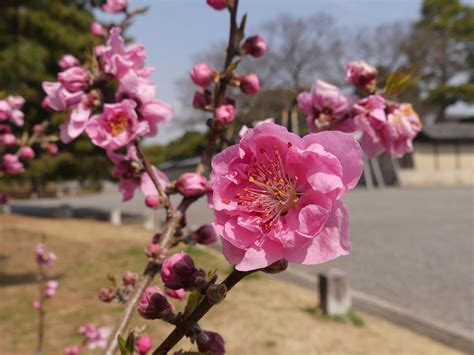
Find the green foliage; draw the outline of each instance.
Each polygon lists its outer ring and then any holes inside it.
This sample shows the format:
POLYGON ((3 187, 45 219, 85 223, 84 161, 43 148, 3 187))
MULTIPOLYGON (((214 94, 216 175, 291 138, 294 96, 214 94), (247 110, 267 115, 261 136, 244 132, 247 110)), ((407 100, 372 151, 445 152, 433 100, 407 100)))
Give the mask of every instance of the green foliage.
POLYGON ((134 351, 135 337, 133 332, 130 332, 126 340, 124 339, 123 339, 119 334, 117 339, 121 355, 133 355, 134 351))
POLYGON ((405 70, 399 69, 389 75, 388 77, 383 91, 386 96, 397 96, 401 94, 407 90, 410 86, 414 85, 417 79, 413 77, 413 70, 411 69, 405 70))
POLYGON ((453 104, 457 101, 460 100, 471 103, 474 103, 474 83, 469 83, 455 86, 442 86, 432 90, 428 95, 427 102, 432 103, 437 103, 446 106, 453 104))

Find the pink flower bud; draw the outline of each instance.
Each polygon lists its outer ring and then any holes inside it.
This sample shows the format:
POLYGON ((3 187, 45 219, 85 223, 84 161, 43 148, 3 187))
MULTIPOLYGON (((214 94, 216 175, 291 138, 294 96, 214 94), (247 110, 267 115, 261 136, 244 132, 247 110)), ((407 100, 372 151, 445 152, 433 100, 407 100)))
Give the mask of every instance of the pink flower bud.
POLYGON ((199 351, 203 353, 208 353, 214 355, 220 355, 225 353, 225 343, 223 337, 217 333, 208 331, 204 331, 196 337, 196 341, 199 351))
POLYGON ((140 355, 146 355, 151 349, 153 345, 151 337, 147 335, 142 335, 144 336, 139 336, 136 340, 135 345, 135 349, 138 353, 140 355))
POLYGON ((207 4, 216 10, 221 10, 225 9, 228 5, 227 4, 227 0, 207 0, 207 4))
POLYGON ((259 80, 257 75, 253 73, 252 73, 245 76, 243 76, 239 78, 240 82, 240 88, 243 93, 250 95, 254 95, 259 92, 260 88, 259 80))
POLYGON ((41 302, 37 300, 33 301, 32 305, 35 310, 40 310, 41 308, 41 302))
POLYGON ((208 106, 211 104, 211 92, 207 89, 203 91, 205 92, 196 91, 193 100, 193 107, 199 109, 203 110, 208 106))
POLYGON ((263 38, 257 35, 253 35, 255 36, 248 37, 244 43, 243 46, 245 53, 257 58, 263 56, 267 50, 267 46, 263 38))
POLYGON ((30 147, 23 147, 21 150, 21 157, 24 159, 29 160, 34 159, 35 155, 34 150, 30 147))
POLYGON ((207 245, 211 244, 217 241, 217 235, 215 230, 213 226, 208 224, 200 227, 195 233, 195 239, 197 243, 207 245))
POLYGON ((145 254, 150 258, 155 259, 162 257, 166 255, 166 251, 162 248, 156 244, 152 243, 149 243, 145 250, 145 254))
POLYGON ((42 101, 41 102, 41 106, 42 108, 47 110, 48 109, 52 109, 52 106, 51 108, 49 97, 44 97, 42 101))
POLYGON ((194 66, 190 73, 192 81, 197 85, 202 87, 206 87, 210 85, 214 79, 215 73, 211 67, 206 63, 199 63, 194 66))
POLYGON ((357 87, 361 88, 365 90, 374 91, 376 86, 377 69, 363 61, 356 61, 349 63, 346 67, 346 81, 357 87))
POLYGON ((101 288, 98 293, 98 297, 102 302, 109 303, 114 299, 115 293, 111 288, 101 288))
POLYGON ((138 313, 145 319, 160 319, 166 316, 172 312, 174 308, 168 301, 166 297, 159 287, 155 286, 154 287, 150 287, 145 290, 139 302, 137 309, 138 313))
POLYGON ((33 132, 38 133, 40 133, 44 131, 44 129, 42 125, 40 124, 35 124, 33 127, 33 132))
POLYGON ((230 105, 221 105, 216 109, 215 114, 215 119, 220 122, 224 123, 228 123, 232 121, 234 118, 234 110, 235 112, 234 106, 230 105))
POLYGON ((52 143, 51 143, 47 145, 46 151, 47 153, 53 156, 57 154, 58 152, 58 148, 56 144, 52 143))
POLYGON ((125 287, 126 286, 135 286, 136 282, 137 282, 138 278, 137 274, 129 271, 128 271, 123 274, 122 281, 125 287))
POLYGON ((69 54, 67 54, 63 56, 58 63, 59 65, 62 69, 67 69, 76 66, 80 65, 80 64, 79 60, 75 57, 69 54))
POLYGON ((46 284, 45 292, 45 296, 47 297, 51 297, 55 295, 58 287, 58 282, 54 280, 49 280, 46 284))
POLYGON ((205 177, 199 174, 195 173, 185 173, 179 177, 177 181, 175 186, 178 191, 184 196, 189 197, 199 196, 207 192, 208 188, 207 181, 205 177))
POLYGON ((105 4, 101 7, 107 12, 111 13, 115 13, 120 12, 126 10, 126 9, 128 5, 128 0, 107 0, 106 4, 105 4))
POLYGON ((65 355, 76 355, 82 352, 83 350, 82 346, 78 345, 75 345, 71 346, 65 347, 63 351, 65 355))
POLYGON ((147 207, 155 209, 158 208, 159 204, 159 197, 156 195, 150 195, 145 198, 145 203, 147 207))
POLYGON ((196 269, 193 259, 188 255, 182 252, 175 254, 164 260, 160 273, 163 282, 166 287, 173 290, 184 289, 192 289, 196 284, 196 278, 202 276, 201 270, 196 269))
POLYGON ((91 34, 98 37, 102 37, 105 33, 105 29, 104 28, 100 23, 96 22, 92 22, 90 28, 91 34))
POLYGON ((58 74, 58 79, 61 84, 63 84, 66 89, 70 92, 77 92, 83 90, 89 78, 87 71, 83 68, 79 66, 75 66, 68 69, 58 74))
POLYGON ((7 133, 0 136, 0 144, 2 144, 4 146, 11 146, 16 145, 16 138, 13 134, 9 133, 7 133))
POLYGON ((184 289, 180 289, 176 290, 166 289, 165 292, 168 296, 179 300, 183 300, 185 297, 185 291, 184 289))

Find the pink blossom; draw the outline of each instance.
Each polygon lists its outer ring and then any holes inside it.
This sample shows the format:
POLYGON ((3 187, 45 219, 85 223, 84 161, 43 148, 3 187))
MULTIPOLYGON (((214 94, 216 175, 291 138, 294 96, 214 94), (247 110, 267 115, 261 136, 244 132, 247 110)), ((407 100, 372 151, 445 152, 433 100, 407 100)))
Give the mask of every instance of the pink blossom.
POLYGON ((101 288, 98 293, 98 297, 100 301, 107 303, 108 303, 112 302, 115 297, 116 294, 115 293, 111 288, 101 288))
POLYGON ((126 9, 128 5, 128 0, 107 0, 106 4, 105 4, 101 7, 107 12, 111 13, 115 13, 120 12, 126 10, 126 9))
POLYGON ((151 349, 153 345, 152 338, 148 335, 142 335, 144 336, 139 336, 136 340, 135 345, 135 349, 138 353, 140 355, 146 355, 151 349))
POLYGON ((153 286, 146 289, 142 295, 137 308, 138 313, 145 319, 160 319, 167 315, 167 313, 171 313, 174 309, 173 305, 169 303, 165 295, 159 287, 153 286))
POLYGON ((46 148, 46 151, 49 155, 54 156, 58 153, 59 150, 57 145, 53 143, 49 143, 46 148))
POLYGON ((240 88, 243 93, 250 95, 254 95, 259 92, 260 88, 259 80, 257 75, 254 73, 252 73, 245 76, 243 76, 239 78, 240 82, 240 88))
POLYGON ((80 64, 79 60, 75 57, 69 54, 66 54, 60 59, 58 63, 61 68, 63 69, 67 69, 75 66, 79 66, 80 64))
POLYGON ((355 61, 347 64, 346 69, 346 81, 357 87, 367 90, 371 92, 375 90, 376 86, 377 69, 363 61, 355 61))
POLYGON ((7 101, 8 101, 12 108, 17 110, 21 109, 25 102, 25 99, 21 96, 15 96, 11 95, 7 97, 7 101))
POLYGON ((413 140, 421 130, 422 125, 418 115, 414 110, 411 104, 403 103, 399 105, 398 104, 388 107, 388 114, 387 118, 388 122, 388 127, 389 133, 386 135, 391 138, 390 144, 388 145, 387 150, 390 155, 400 158, 407 153, 413 151, 413 140))
POLYGON ((98 37, 102 37, 105 33, 105 30, 103 26, 99 23, 94 21, 93 23, 92 21, 90 28, 91 34, 98 37))
POLYGON ((89 118, 93 110, 83 101, 74 107, 71 111, 68 117, 60 126, 60 137, 63 142, 67 144, 82 134, 86 128, 89 118))
POLYGON ((193 68, 190 73, 191 78, 193 82, 197 85, 202 87, 206 87, 208 86, 213 82, 215 74, 214 70, 206 63, 197 63, 193 68))
POLYGON ((216 10, 221 10, 225 9, 228 5, 227 4, 227 0, 207 0, 207 4, 216 10))
POLYGON ((24 167, 22 163, 20 162, 18 157, 14 154, 13 154, 8 153, 3 155, 2 166, 1 166, 4 171, 9 175, 15 175, 20 174, 24 172, 24 167))
POLYGON ((142 65, 146 57, 146 54, 143 45, 137 44, 131 46, 125 49, 124 41, 120 34, 122 30, 118 27, 113 27, 110 31, 110 35, 106 45, 96 48, 96 54, 101 57, 103 66, 103 72, 116 76, 117 78, 121 78, 131 70, 135 70, 136 71, 142 69, 142 65))
POLYGON ((363 167, 360 147, 351 134, 330 131, 307 135, 303 138, 289 132, 283 127, 270 123, 259 125, 245 134, 238 145, 231 146, 215 156, 212 162, 211 185, 213 189, 211 207, 214 211, 216 232, 222 236, 223 252, 228 261, 242 271, 260 269, 284 258, 290 262, 304 264, 319 264, 349 253, 351 247, 349 239, 349 215, 347 209, 340 199, 350 189, 354 188, 360 177, 363 167))
MULTIPOLYGON (((259 121, 255 121, 252 123, 254 128, 255 127, 258 125, 265 123, 274 123, 274 118, 269 118, 259 121)), ((244 136, 245 134, 249 129, 249 127, 245 125, 244 124, 239 132, 239 136, 240 138, 244 136)))
POLYGON ((21 149, 21 154, 20 154, 23 159, 29 160, 34 159, 35 155, 35 154, 34 150, 30 147, 26 146, 21 149))
POLYGON ((166 123, 173 117, 173 108, 169 105, 161 101, 154 98, 156 94, 156 86, 152 81, 145 77, 139 75, 134 71, 130 71, 120 79, 120 86, 117 95, 117 99, 124 98, 134 99, 138 104, 138 111, 142 120, 148 122, 150 130, 147 136, 155 136, 158 132, 157 124, 166 123))
POLYGON ((17 126, 21 127, 24 123, 24 113, 21 111, 17 109, 13 109, 10 115, 10 121, 17 126))
POLYGON ((158 259, 158 258, 166 256, 166 250, 162 248, 158 245, 157 244, 152 242, 153 243, 149 243, 145 249, 145 255, 150 258, 153 259, 158 259))
POLYGON ((385 146, 384 142, 389 140, 384 136, 388 131, 387 127, 386 106, 385 99, 379 95, 371 95, 354 104, 353 111, 355 128, 363 132, 360 142, 362 148, 369 158, 371 158, 380 154, 384 151, 385 146))
POLYGON ((48 106, 55 111, 61 112, 64 111, 70 107, 79 103, 83 100, 84 92, 82 91, 71 92, 66 89, 60 82, 43 82, 42 86, 47 95, 48 99, 48 106))
POLYGON ((71 346, 65 347, 63 351, 65 355, 76 355, 80 354, 83 350, 82 346, 78 345, 73 345, 71 346))
POLYGON ((183 195, 187 197, 190 197, 202 195, 208 191, 208 186, 207 181, 205 177, 199 174, 193 173, 185 173, 179 177, 176 182, 175 186, 178 191, 183 195))
POLYGON ((46 267, 51 267, 56 259, 57 259, 56 255, 52 252, 48 250, 44 244, 38 243, 35 248, 35 252, 36 262, 41 265, 48 266, 46 267))
POLYGON ((185 291, 184 289, 180 289, 176 290, 166 289, 165 292, 168 296, 179 300, 183 300, 185 297, 185 291))
POLYGON ((215 111, 215 118, 216 120, 225 124, 231 122, 234 118, 234 110, 235 112, 234 106, 229 104, 225 104, 218 107, 215 111))
POLYGON ((33 301, 32 305, 35 310, 40 310, 41 308, 41 302, 38 300, 34 300, 36 301, 33 301))
POLYGON ((47 297, 51 297, 55 295, 58 287, 58 282, 54 280, 50 280, 46 282, 45 295, 47 297))
POLYGON ((10 116, 12 109, 11 105, 10 104, 7 100, 0 100, 0 121, 3 121, 7 120, 10 116))
POLYGON ((89 75, 85 69, 79 66, 75 66, 68 69, 58 74, 58 79, 61 84, 71 93, 82 91, 85 87, 89 78, 89 75))
POLYGON ((347 97, 336 87, 323 81, 317 80, 313 85, 311 91, 300 93, 297 98, 299 108, 307 115, 307 120, 308 126, 311 132, 316 132, 320 127, 324 127, 334 120, 342 118, 349 112, 352 104, 352 99, 347 97))
POLYGON ((267 46, 263 38, 257 35, 253 35, 255 36, 248 37, 244 43, 243 48, 244 52, 252 56, 257 58, 263 56, 267 50, 267 46))
MULTIPOLYGON (((158 192, 149 175, 145 172, 137 155, 136 147, 130 144, 127 148, 127 153, 124 155, 109 151, 107 152, 108 158, 114 162, 115 166, 112 172, 113 176, 119 179, 119 189, 123 196, 123 200, 126 201, 130 200, 133 196, 136 189, 139 188, 145 196, 154 195, 158 195, 158 192)), ((151 168, 163 189, 165 189, 169 181, 166 175, 155 167, 151 168)))
POLYGON ((111 327, 102 327, 98 328, 94 325, 89 323, 89 324, 84 325, 79 328, 79 332, 87 338, 87 344, 88 348, 92 350, 98 348, 105 348, 109 337, 112 331, 111 327))
POLYGON ((16 137, 12 134, 10 133, 6 133, 2 135, 0 135, 0 144, 4 146, 11 146, 16 145, 17 141, 16 137))
POLYGON ((138 137, 143 136, 149 132, 149 126, 147 122, 143 121, 139 122, 135 109, 137 104, 132 100, 127 99, 118 103, 112 104, 105 104, 103 113, 92 116, 88 122, 86 128, 86 132, 94 144, 107 150, 114 150, 126 145, 138 137))

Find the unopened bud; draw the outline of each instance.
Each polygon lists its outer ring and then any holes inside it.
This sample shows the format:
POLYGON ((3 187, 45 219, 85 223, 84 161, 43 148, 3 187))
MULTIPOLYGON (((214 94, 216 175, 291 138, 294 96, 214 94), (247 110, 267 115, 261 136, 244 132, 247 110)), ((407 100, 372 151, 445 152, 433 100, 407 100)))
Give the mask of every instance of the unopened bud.
POLYGON ((155 209, 159 206, 159 199, 157 195, 147 195, 145 199, 145 203, 147 207, 155 209))
POLYGON ((246 39, 243 46, 243 51, 244 49, 245 53, 257 58, 263 56, 267 50, 267 46, 263 38, 257 35, 255 35, 246 39))
POLYGON ((221 335, 217 333, 208 331, 204 331, 196 337, 196 341, 198 348, 200 352, 214 355, 218 355, 225 354, 225 345, 224 340, 221 335))
POLYGON ((204 225, 199 228, 195 233, 195 241, 200 244, 207 245, 214 243, 217 241, 217 235, 215 230, 213 226, 208 224, 209 225, 204 225))
POLYGON ((98 297, 102 302, 109 303, 113 300, 115 296, 115 291, 110 288, 102 288, 99 290, 98 297))
POLYGON ((262 271, 270 274, 274 274, 282 272, 286 270, 288 266, 288 262, 286 259, 282 259, 273 263, 262 270, 262 271))
POLYGON ((155 259, 166 256, 166 250, 162 248, 158 245, 153 243, 149 243, 145 250, 145 254, 150 258, 155 259))
POLYGON ((226 296, 227 291, 227 287, 223 284, 217 284, 213 285, 210 285, 207 290, 206 293, 207 298, 210 304, 217 304, 224 300, 226 296))
POLYGON ((154 287, 150 287, 145 290, 140 300, 137 310, 142 317, 146 319, 159 319, 171 316, 173 311, 173 307, 168 301, 166 297, 159 287, 155 286, 154 287))
POLYGON ((138 278, 137 274, 129 271, 128 271, 123 274, 122 281, 124 286, 135 286, 136 283, 138 278))

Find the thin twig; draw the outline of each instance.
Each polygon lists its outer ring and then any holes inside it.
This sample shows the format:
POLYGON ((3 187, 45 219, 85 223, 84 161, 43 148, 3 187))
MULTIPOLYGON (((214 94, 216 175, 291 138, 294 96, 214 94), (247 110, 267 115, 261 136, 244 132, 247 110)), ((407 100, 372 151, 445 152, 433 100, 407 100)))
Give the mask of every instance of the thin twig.
POLYGON ((44 305, 45 297, 45 281, 46 277, 45 273, 44 268, 41 264, 38 264, 38 280, 39 298, 38 321, 38 334, 36 354, 38 355, 42 354, 43 348, 44 339, 45 317, 44 305))
MULTIPOLYGON (((211 304, 206 296, 203 300, 190 315, 179 321, 175 328, 153 353, 153 355, 160 355, 167 354, 192 328, 214 305, 212 302, 211 304)), ((243 272, 234 269, 220 285, 226 285, 227 291, 231 290, 234 286, 246 276, 255 271, 249 271, 243 272)))

